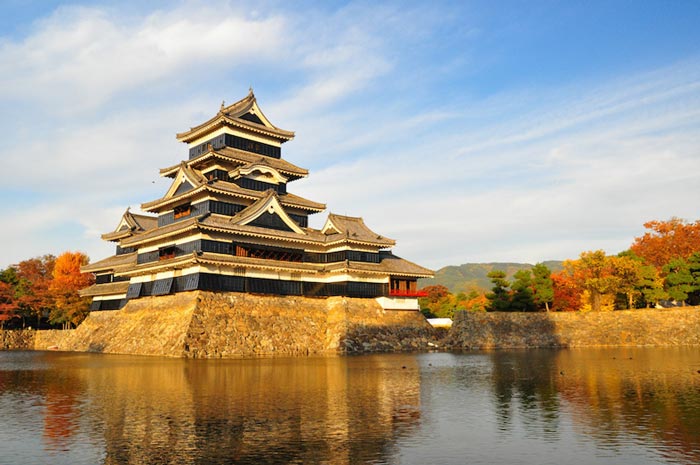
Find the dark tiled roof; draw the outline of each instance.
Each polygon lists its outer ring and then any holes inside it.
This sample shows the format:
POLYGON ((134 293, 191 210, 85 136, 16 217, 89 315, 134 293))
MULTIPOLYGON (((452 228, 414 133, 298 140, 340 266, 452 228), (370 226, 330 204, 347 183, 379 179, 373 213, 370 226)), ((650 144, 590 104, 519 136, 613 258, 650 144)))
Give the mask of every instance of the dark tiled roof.
POLYGON ((294 137, 294 133, 276 127, 264 116, 257 104, 256 98, 251 90, 247 96, 231 105, 227 106, 222 105, 218 113, 207 121, 184 132, 176 135, 177 139, 184 142, 189 142, 194 139, 211 132, 217 128, 223 126, 228 125, 240 127, 244 129, 274 137, 282 141, 290 140, 294 137), (255 113, 259 116, 261 121, 267 122, 267 124, 261 124, 241 118, 245 114, 254 109, 255 113))
POLYGON ((350 217, 331 213, 328 218, 328 222, 333 225, 333 228, 337 233, 328 234, 328 224, 324 229, 328 237, 328 242, 341 241, 345 238, 353 242, 366 243, 385 246, 392 246, 396 244, 393 239, 387 238, 376 233, 367 227, 361 217, 350 217))
POLYGON ((136 252, 131 252, 133 253, 112 256, 96 262, 81 267, 81 272, 89 272, 93 273, 101 271, 110 271, 116 268, 127 267, 134 265, 136 262, 136 252))
POLYGON ((118 282, 106 283, 100 284, 96 284, 84 289, 80 290, 79 293, 81 297, 91 297, 107 295, 124 294, 126 293, 129 287, 129 281, 122 281, 118 282))

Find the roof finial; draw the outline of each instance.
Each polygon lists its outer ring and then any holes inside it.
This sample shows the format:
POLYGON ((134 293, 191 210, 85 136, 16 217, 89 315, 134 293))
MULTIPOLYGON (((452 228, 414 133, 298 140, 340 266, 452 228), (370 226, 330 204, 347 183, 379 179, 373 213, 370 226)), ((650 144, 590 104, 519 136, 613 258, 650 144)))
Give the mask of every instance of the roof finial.
POLYGON ((253 95, 254 94, 252 86, 252 83, 249 87, 249 95, 253 95))
POLYGON ((223 111, 225 107, 225 100, 222 100, 222 101, 221 105, 220 110, 223 111))

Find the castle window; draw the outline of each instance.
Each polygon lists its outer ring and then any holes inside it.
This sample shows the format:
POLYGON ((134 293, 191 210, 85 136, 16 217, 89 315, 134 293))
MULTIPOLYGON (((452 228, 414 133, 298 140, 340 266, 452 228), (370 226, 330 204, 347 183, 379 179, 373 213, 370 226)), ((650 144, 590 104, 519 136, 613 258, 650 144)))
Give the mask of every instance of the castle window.
POLYGON ((174 208, 174 219, 184 218, 185 217, 190 215, 191 213, 191 206, 188 202, 188 204, 178 206, 174 208))

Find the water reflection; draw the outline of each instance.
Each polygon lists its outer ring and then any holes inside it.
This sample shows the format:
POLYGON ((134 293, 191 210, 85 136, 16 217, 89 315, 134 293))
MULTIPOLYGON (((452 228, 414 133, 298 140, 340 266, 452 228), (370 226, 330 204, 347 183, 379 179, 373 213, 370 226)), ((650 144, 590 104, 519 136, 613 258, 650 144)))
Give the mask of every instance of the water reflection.
POLYGON ((532 350, 530 351, 496 352, 491 354, 492 367, 492 382, 495 400, 495 409, 499 430, 506 431, 512 428, 513 409, 517 409, 528 432, 540 434, 547 440, 557 440, 560 406, 557 385, 555 352, 547 350, 532 350))
POLYGON ((86 354, 31 353, 0 353, 0 464, 214 464, 220 463, 389 464, 457 463, 586 464, 700 464, 700 351, 696 349, 588 349, 582 350, 368 356, 348 357, 193 361, 86 354))
MULTIPOLYGON (((399 435, 409 434, 420 419, 419 371, 414 356, 348 358, 260 359, 213 362, 152 359, 111 356, 42 354, 51 361, 48 369, 3 372, 0 385, 4 407, 26 395, 41 403, 44 452, 49 454, 76 448, 76 430, 88 431, 98 450, 84 458, 86 464, 98 456, 104 464, 326 463, 341 464, 386 462, 392 444, 399 435), (77 422, 85 420, 84 430, 77 422)), ((70 456, 64 463, 79 463, 80 457, 70 456)))
POLYGON ((594 437, 606 447, 613 448, 626 441, 631 434, 640 445, 654 443, 663 456, 674 462, 693 464, 700 463, 700 381, 698 348, 669 348, 665 349, 628 349, 595 351, 575 350, 557 353, 557 365, 565 374, 558 378, 558 391, 569 407, 574 411, 577 422, 583 433, 594 437))

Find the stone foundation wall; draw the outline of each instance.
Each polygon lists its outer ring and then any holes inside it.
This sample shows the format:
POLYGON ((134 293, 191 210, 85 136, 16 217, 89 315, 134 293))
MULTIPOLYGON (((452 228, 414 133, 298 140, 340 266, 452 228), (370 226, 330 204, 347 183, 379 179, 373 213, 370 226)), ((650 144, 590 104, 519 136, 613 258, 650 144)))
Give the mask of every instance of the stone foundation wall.
POLYGON ((30 350, 34 348, 34 342, 36 331, 30 330, 0 330, 0 350, 30 350))
POLYGON ((77 329, 65 331, 38 331, 34 347, 38 350, 55 349, 59 350, 201 358, 212 358, 278 354, 304 354, 373 352, 426 349, 434 339, 433 329, 419 312, 385 310, 373 299, 356 299, 339 297, 321 298, 262 296, 239 293, 219 293, 193 291, 166 296, 147 297, 131 301, 120 311, 92 312, 77 329))
POLYGON ((603 312, 531 313, 480 313, 458 312, 448 336, 440 343, 444 348, 457 349, 528 348, 543 347, 629 346, 665 346, 700 345, 700 307, 671 309, 650 309, 627 311, 603 312))

